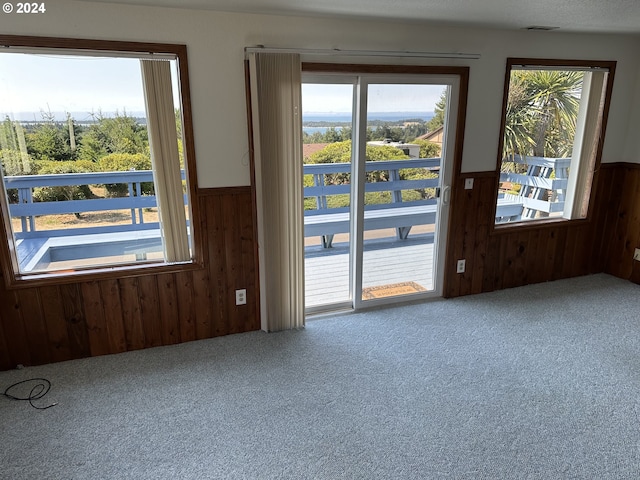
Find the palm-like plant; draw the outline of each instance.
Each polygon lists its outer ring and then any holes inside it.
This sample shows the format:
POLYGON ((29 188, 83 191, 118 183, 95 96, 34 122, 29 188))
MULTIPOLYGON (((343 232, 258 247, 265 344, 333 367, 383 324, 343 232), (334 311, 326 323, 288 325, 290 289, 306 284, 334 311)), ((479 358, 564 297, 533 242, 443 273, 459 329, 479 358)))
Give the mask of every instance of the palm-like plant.
POLYGON ((512 76, 509 87, 507 103, 505 115, 505 125, 503 147, 503 171, 512 171, 514 168, 515 157, 529 154, 535 143, 529 131, 533 118, 533 111, 530 107, 531 101, 529 97, 524 79, 519 76, 512 76))
POLYGON ((505 125, 503 158, 528 155, 557 157, 570 155, 575 131, 583 78, 583 72, 560 70, 514 70, 511 75, 505 125))

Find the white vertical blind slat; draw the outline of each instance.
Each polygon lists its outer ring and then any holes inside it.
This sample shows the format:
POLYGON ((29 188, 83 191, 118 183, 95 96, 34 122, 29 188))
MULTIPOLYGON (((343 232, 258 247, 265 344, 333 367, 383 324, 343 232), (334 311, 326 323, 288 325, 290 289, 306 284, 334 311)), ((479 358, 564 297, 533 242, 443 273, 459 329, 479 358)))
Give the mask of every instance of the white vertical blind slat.
POLYGON ((304 327, 304 271, 301 116, 301 67, 299 54, 252 53, 250 57, 250 69, 254 155, 258 204, 258 232, 261 284, 261 307, 262 329, 272 331, 304 327))
POLYGON ((159 212, 165 259, 168 263, 188 261, 191 257, 189 247, 177 140, 170 67, 170 62, 165 60, 141 60, 141 64, 147 114, 147 124, 150 144, 155 190, 159 212))

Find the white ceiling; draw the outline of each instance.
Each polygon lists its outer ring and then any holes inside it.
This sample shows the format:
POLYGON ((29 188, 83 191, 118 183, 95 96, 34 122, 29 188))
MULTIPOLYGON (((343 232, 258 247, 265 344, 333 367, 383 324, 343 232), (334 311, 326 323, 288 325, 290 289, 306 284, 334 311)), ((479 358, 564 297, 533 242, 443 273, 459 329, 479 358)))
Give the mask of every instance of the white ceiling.
POLYGON ((562 31, 587 32, 640 33, 640 0, 81 0, 79 1, 170 7, 180 8, 269 14, 389 19, 399 21, 418 21, 512 29, 521 29, 530 26, 546 26, 559 27, 562 31))

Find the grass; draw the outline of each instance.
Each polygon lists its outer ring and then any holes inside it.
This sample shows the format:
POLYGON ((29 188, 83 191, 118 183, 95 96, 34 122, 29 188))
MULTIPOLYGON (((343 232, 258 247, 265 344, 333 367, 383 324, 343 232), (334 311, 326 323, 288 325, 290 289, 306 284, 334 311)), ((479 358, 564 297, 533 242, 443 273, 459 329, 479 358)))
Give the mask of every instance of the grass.
MULTIPOLYGON (((89 212, 82 212, 78 218, 75 214, 43 215, 35 217, 35 226, 37 231, 71 228, 96 227, 103 226, 131 224, 131 214, 130 210, 115 210, 113 211, 89 212)), ((156 208, 151 209, 143 209, 143 219, 145 223, 149 223, 158 222, 158 213, 156 208)), ((21 219, 15 217, 11 219, 14 232, 22 232, 21 219)))

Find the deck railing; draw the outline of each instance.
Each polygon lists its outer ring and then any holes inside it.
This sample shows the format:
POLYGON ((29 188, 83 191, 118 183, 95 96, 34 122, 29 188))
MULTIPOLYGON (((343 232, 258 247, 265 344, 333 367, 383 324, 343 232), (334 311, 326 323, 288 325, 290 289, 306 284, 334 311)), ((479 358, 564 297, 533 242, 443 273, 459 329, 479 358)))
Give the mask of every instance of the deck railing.
MULTIPOLYGON (((14 232, 16 238, 51 237, 68 235, 154 229, 158 228, 157 222, 145 222, 142 210, 157 207, 155 195, 142 195, 142 183, 153 182, 152 170, 139 171, 126 171, 10 176, 4 177, 7 191, 16 190, 17 203, 9 204, 10 216, 20 219, 21 230, 14 232), (96 227, 61 228, 46 230, 37 230, 35 216, 75 213, 76 214, 113 210, 129 210, 131 223, 96 227), (129 196, 62 201, 34 201, 34 189, 41 187, 61 187, 106 184, 126 184, 129 196)), ((522 205, 526 216, 533 211, 544 211, 551 213, 562 209, 567 181, 567 170, 570 159, 552 159, 527 157, 521 161, 530 165, 527 174, 502 173, 500 181, 522 184, 521 195, 506 195, 503 204, 499 202, 496 218, 515 219, 510 213, 515 204, 522 205), (544 192, 551 192, 548 198, 544 192)), ((441 158, 365 162, 365 172, 388 171, 388 180, 366 183, 365 192, 390 192, 391 206, 405 206, 435 204, 435 198, 423 198, 412 201, 403 201, 402 191, 432 189, 439 187, 439 178, 430 178, 402 180, 400 172, 405 169, 422 169, 426 172, 439 173, 441 158)), ((315 198, 315 208, 305 211, 305 216, 348 211, 349 207, 329 208, 327 197, 349 194, 351 189, 349 184, 328 184, 325 180, 328 175, 351 173, 351 163, 328 163, 323 164, 304 164, 303 173, 313 177, 313 185, 304 188, 304 198, 315 198)), ((388 204, 367 205, 366 209, 381 209, 389 207, 388 204)))
MULTIPOLYGON (((153 229, 158 227, 158 222, 144 222, 143 209, 157 207, 156 195, 142 195, 142 183, 153 182, 153 172, 149 170, 139 171, 99 172, 37 175, 9 176, 4 178, 7 191, 16 190, 18 203, 9 203, 9 210, 12 217, 20 219, 21 231, 13 233, 18 238, 52 237, 76 234, 90 234, 153 229), (35 217, 44 215, 77 214, 115 210, 130 210, 130 223, 123 225, 112 225, 96 227, 62 228, 46 230, 37 230, 35 217), (61 201, 34 201, 34 189, 42 187, 61 187, 95 185, 107 185, 110 184, 127 184, 128 196, 122 197, 96 198, 61 201)), ((186 178, 183 170, 182 179, 186 178)))
MULTIPOLYGON (((441 158, 431 158, 427 159, 394 160, 382 161, 365 161, 365 173, 376 172, 388 172, 388 180, 375 182, 366 182, 365 187, 365 193, 378 192, 390 192, 390 203, 398 203, 402 202, 407 206, 414 204, 435 203, 434 199, 423 199, 411 202, 403 201, 402 192, 410 190, 436 189, 439 185, 439 178, 429 178, 405 180, 401 179, 401 170, 412 169, 424 169, 424 172, 439 173, 441 158)), ((336 212, 341 211, 337 208, 329 208, 327 197, 335 195, 344 195, 350 193, 351 187, 350 183, 338 184, 327 184, 326 176, 337 174, 349 174, 351 170, 351 163, 326 163, 322 164, 305 164, 302 171, 306 175, 312 175, 313 185, 304 188, 304 198, 315 198, 315 209, 305 210, 305 215, 314 215, 324 213, 328 210, 336 212)), ((366 209, 385 208, 386 204, 367 204, 366 209)), ((340 210, 347 211, 349 207, 344 207, 340 210)))

